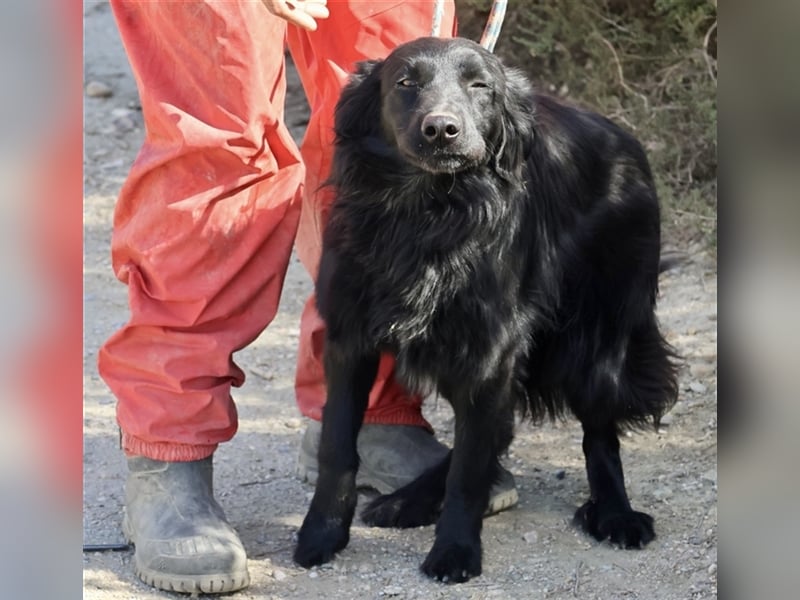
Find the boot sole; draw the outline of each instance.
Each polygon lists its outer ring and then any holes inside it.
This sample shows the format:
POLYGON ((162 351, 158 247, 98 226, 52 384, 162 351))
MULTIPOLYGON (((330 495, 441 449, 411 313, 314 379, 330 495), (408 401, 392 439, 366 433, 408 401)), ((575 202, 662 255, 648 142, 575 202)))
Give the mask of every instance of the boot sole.
MULTIPOLYGON (((148 585, 164 591, 192 594, 202 593, 209 594, 215 594, 233 592, 247 587, 251 581, 247 570, 236 573, 214 574, 191 576, 167 573, 146 568, 140 566, 135 552, 134 554, 134 571, 138 578, 148 585)), ((126 514, 122 523, 122 528, 124 536, 129 543, 135 546, 135 540, 131 532, 126 514)))
POLYGON ((496 493, 491 493, 488 506, 483 516, 490 516, 509 509, 517 505, 519 501, 519 495, 516 488, 512 488, 502 492, 496 493))
MULTIPOLYGON (((516 486, 498 493, 491 492, 488 506, 484 514, 485 517, 497 514, 513 507, 517 505, 519 501, 519 495, 516 486)), ((308 468, 302 464, 298 464, 296 471, 298 477, 303 481, 315 486, 318 478, 318 471, 308 468)), ((393 490, 381 484, 376 484, 367 478, 362 478, 357 476, 357 487, 376 490, 381 494, 390 494, 393 490)))

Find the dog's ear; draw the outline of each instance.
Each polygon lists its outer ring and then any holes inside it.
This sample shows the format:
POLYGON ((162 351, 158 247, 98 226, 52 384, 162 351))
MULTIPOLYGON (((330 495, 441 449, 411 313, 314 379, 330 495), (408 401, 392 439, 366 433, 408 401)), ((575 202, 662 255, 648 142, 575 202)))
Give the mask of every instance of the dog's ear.
POLYGON ((336 107, 334 125, 335 132, 338 139, 359 139, 373 134, 379 129, 381 120, 380 115, 381 89, 380 73, 383 61, 379 60, 369 60, 358 63, 354 72, 342 92, 336 107))
POLYGON ((506 84, 505 93, 502 98, 500 122, 495 154, 495 167, 499 175, 507 180, 518 179, 525 161, 531 149, 534 132, 533 124, 534 114, 534 106, 532 86, 524 75, 518 70, 505 68, 506 84))

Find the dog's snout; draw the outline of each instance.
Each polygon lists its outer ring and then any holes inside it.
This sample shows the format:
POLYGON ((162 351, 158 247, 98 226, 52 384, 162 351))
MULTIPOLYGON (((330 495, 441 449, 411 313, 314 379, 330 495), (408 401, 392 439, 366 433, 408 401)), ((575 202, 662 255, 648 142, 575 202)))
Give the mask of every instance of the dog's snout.
POLYGON ((454 114, 447 112, 439 112, 426 115, 423 120, 421 126, 422 133, 425 139, 430 143, 450 144, 461 134, 462 126, 460 119, 454 114))

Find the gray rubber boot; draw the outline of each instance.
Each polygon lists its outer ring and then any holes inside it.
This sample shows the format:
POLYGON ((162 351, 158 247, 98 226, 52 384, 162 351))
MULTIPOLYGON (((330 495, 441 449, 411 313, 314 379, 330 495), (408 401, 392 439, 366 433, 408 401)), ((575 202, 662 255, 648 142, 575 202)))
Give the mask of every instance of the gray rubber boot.
POLYGON ((141 457, 129 457, 128 461, 129 473, 126 486, 126 501, 123 529, 126 536, 135 546, 134 565, 137 576, 147 584, 163 590, 188 593, 221 593, 234 591, 246 587, 249 583, 245 550, 237 534, 227 521, 222 509, 213 497, 213 485, 212 458, 188 462, 163 462, 141 457))
MULTIPOLYGON (((382 494, 389 494, 409 483, 429 468, 439 463, 450 450, 423 427, 402 425, 364 424, 360 429, 357 446, 360 462, 356 483, 359 488, 371 488, 382 494)), ((314 485, 318 477, 318 451, 322 423, 310 419, 299 450, 297 474, 300 478, 314 485)), ((519 499, 512 473, 501 467, 500 479, 491 489, 486 515, 494 514, 515 506, 519 499)))

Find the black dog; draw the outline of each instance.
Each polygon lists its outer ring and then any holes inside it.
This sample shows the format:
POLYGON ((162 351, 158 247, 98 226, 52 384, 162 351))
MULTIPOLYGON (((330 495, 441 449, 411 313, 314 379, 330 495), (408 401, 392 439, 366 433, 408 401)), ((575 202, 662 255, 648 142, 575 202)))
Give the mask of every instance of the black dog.
POLYGON ((415 391, 439 391, 453 406, 456 418, 454 447, 448 459, 401 490, 373 501, 363 515, 367 524, 407 527, 437 522, 435 542, 421 568, 428 576, 460 582, 481 573, 481 528, 490 488, 498 473, 498 457, 511 444, 515 406, 536 419, 572 412, 584 426, 583 448, 591 494, 575 518, 594 538, 637 549, 654 538, 653 518, 631 508, 625 489, 618 442, 620 428, 656 422, 676 398, 677 386, 671 351, 659 331, 654 313, 659 267, 660 235, 659 209, 648 162, 638 141, 606 119, 534 93, 520 73, 503 67, 496 57, 470 41, 425 38, 400 46, 386 60, 362 63, 340 98, 336 111, 336 146, 331 181, 337 195, 324 236, 323 254, 316 287, 319 310, 328 327, 324 358, 328 387, 319 458, 320 471, 314 497, 300 532, 294 559, 303 567, 325 562, 346 545, 356 502, 357 436, 381 351, 395 355, 399 379, 415 391))

